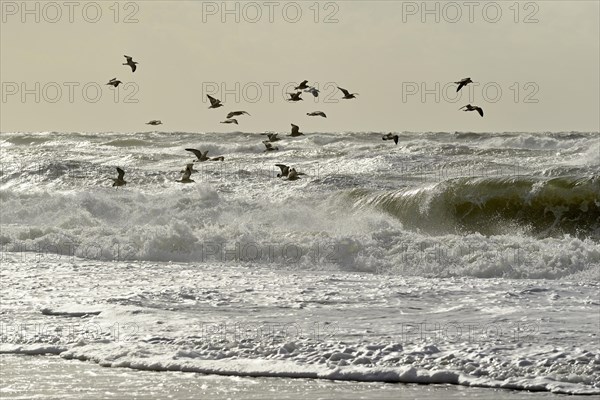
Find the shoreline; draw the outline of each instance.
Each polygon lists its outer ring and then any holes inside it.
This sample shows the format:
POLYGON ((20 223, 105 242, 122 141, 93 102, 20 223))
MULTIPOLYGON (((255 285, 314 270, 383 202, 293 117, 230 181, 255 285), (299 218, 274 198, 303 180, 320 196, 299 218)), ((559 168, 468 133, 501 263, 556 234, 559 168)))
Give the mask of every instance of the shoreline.
MULTIPOLYGON (((271 399, 326 399, 344 400, 357 399, 394 399, 404 398, 441 400, 469 398, 485 400, 500 399, 532 399, 553 397, 560 398, 567 396, 553 393, 470 387, 448 384, 402 384, 371 382, 337 381, 299 378, 257 378, 168 371, 162 372, 138 370, 127 368, 113 368, 103 367, 95 363, 64 359, 58 356, 24 355, 2 354, 0 358, 0 397, 8 399, 24 399, 28 398, 45 399, 119 399, 124 397, 140 399, 168 398, 178 400, 204 398, 271 399)), ((568 399, 589 399, 587 395, 568 395, 568 399)))

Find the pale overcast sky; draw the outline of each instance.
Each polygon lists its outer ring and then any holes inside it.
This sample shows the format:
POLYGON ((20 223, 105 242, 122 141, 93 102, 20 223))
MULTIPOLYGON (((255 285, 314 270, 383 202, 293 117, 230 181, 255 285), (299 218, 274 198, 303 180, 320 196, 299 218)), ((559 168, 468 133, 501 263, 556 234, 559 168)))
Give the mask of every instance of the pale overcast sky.
POLYGON ((357 1, 277 1, 237 2, 167 1, 26 2, 2 0, 1 51, 0 71, 2 84, 1 131, 151 131, 144 123, 155 118, 165 122, 160 130, 194 132, 239 130, 244 132, 287 131, 291 122, 302 126, 302 131, 600 131, 600 30, 598 1, 508 1, 487 2, 357 1), (286 84, 306 79, 321 88, 321 96, 315 100, 310 93, 303 93, 304 102, 285 102, 286 84), (239 118, 240 126, 219 124, 231 110, 246 110, 253 115, 239 118), (455 86, 447 83, 470 76, 478 85, 461 90, 462 98, 456 99, 455 86), (468 102, 484 107, 485 117, 457 111, 468 102), (335 84, 360 94, 356 100, 342 100, 335 84), (209 111, 206 93, 223 100, 225 107, 209 111), (126 53, 140 63, 135 73, 122 64, 126 53), (124 82, 117 95, 106 83, 115 77, 124 82), (326 112, 329 118, 308 118, 305 113, 318 110, 326 112))

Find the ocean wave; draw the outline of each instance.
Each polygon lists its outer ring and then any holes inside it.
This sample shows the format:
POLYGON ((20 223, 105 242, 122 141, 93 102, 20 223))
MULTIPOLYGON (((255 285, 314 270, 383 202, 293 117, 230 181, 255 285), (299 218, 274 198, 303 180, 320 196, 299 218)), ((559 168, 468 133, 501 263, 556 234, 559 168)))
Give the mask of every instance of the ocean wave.
POLYGON ((424 188, 382 192, 374 192, 357 189, 349 192, 348 197, 356 208, 373 207, 382 210, 399 219, 405 226, 435 234, 460 233, 480 233, 486 235, 508 234, 517 230, 541 237, 569 234, 576 237, 600 239, 600 178, 596 176, 585 177, 575 176, 562 176, 555 178, 518 177, 472 178, 461 178, 449 180, 424 188))
POLYGON ((135 138, 129 138, 125 139, 115 139, 101 144, 105 146, 126 147, 151 147, 156 146, 156 143, 150 142, 151 141, 135 138))
MULTIPOLYGON (((480 233, 456 233, 456 217, 443 208, 433 213, 437 199, 423 204, 408 197, 409 206, 400 207, 396 201, 398 193, 383 202, 369 194, 355 200, 355 207, 348 207, 346 196, 331 196, 327 193, 307 196, 298 201, 293 190, 289 198, 271 199, 267 195, 255 198, 230 198, 208 186, 182 188, 173 186, 157 193, 146 193, 123 190, 90 188, 89 192, 24 192, 8 190, 0 191, 3 208, 3 226, 0 242, 3 252, 16 252, 25 260, 34 261, 44 259, 74 262, 78 259, 113 261, 166 261, 257 265, 269 268, 282 268, 299 270, 324 269, 424 276, 460 276, 556 279, 576 275, 593 277, 600 267, 600 250, 596 240, 568 234, 536 237, 516 223, 503 222, 503 233, 487 236, 480 233), (389 216, 399 209, 403 214, 389 216), (411 205, 415 205, 412 211, 405 210, 411 205)), ((420 199, 418 190, 412 195, 420 199)))
POLYGON ((314 133, 298 139, 283 138, 281 152, 264 152, 260 133, 160 133, 10 133, 3 136, 3 159, 1 175, 2 231, 0 238, 4 251, 68 254, 83 259, 243 263, 301 269, 329 268, 350 271, 392 272, 413 275, 499 277, 556 279, 571 276, 592 276, 599 263, 598 252, 600 208, 598 157, 592 133, 545 134, 491 133, 402 133, 398 146, 381 140, 380 133, 314 133), (195 163, 194 185, 176 184, 184 165, 195 159, 188 147, 209 150, 209 156, 225 155, 225 162, 195 163), (512 140, 532 141, 533 150, 510 150, 505 158, 485 152, 512 140), (278 179, 276 163, 292 164, 307 174, 295 182, 278 179), (538 151, 538 141, 554 141, 570 155, 548 158, 548 150, 538 151), (116 165, 125 169, 127 186, 116 189, 111 187, 116 165), (30 137, 51 139, 34 147, 26 144, 30 137), (22 141, 23 145, 6 144, 13 139, 22 141))

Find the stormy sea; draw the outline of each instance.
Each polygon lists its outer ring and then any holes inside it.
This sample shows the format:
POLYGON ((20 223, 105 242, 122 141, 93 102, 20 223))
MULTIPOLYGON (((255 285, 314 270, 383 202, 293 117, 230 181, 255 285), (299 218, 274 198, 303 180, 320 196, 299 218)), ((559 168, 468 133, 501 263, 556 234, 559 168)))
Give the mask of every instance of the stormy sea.
MULTIPOLYGON (((266 151, 261 133, 155 132, 71 132, 3 133, 1 139, 1 275, 0 352, 7 366, 24 354, 58 362, 118 368, 122 371, 145 370, 164 377, 174 372, 233 379, 219 390, 272 378, 269 382, 351 383, 350 390, 386 390, 391 397, 402 384, 446 385, 471 391, 496 390, 581 395, 600 395, 600 137, 598 132, 480 133, 458 132, 398 132, 398 144, 382 140, 383 132, 312 133, 292 138, 281 132, 274 151, 266 151), (199 161, 186 147, 208 152, 208 157, 224 156, 224 161, 199 161), (276 164, 284 164, 300 172, 298 180, 284 178, 276 164), (188 163, 193 163, 192 183, 176 183, 188 163), (112 187, 118 167, 124 170, 125 186, 112 187)), ((8 385, 0 395, 18 394, 22 387, 8 385)), ((288 398, 275 391, 272 398, 288 398)), ((209 384, 198 388, 212 393, 209 384)))

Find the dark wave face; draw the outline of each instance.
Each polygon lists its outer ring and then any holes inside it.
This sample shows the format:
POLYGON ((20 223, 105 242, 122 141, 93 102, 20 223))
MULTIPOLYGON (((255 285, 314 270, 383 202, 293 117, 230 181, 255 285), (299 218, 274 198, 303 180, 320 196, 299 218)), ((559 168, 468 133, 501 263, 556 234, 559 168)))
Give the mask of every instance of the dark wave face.
POLYGON ((392 191, 377 193, 361 190, 352 191, 349 196, 357 207, 375 207, 384 211, 397 218, 408 228, 419 229, 434 234, 454 233, 459 234, 480 233, 484 235, 499 235, 518 231, 541 237, 570 235, 581 238, 600 239, 600 179, 597 175, 584 178, 575 176, 546 179, 529 177, 509 178, 463 178, 446 181, 430 187, 413 190, 392 191))

